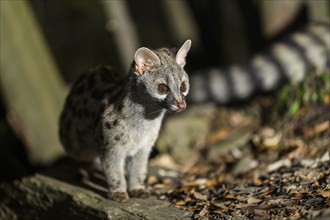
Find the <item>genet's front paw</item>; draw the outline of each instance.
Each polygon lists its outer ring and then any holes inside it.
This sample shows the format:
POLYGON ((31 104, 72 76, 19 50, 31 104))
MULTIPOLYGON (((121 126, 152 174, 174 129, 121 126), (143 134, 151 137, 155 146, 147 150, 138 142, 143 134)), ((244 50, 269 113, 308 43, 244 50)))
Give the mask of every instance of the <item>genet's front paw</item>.
POLYGON ((110 199, 118 202, 124 202, 128 200, 129 198, 127 193, 126 192, 118 191, 116 192, 109 192, 108 195, 110 199))
POLYGON ((142 189, 142 188, 140 189, 135 189, 130 191, 129 193, 131 197, 137 198, 146 199, 150 197, 150 191, 146 189, 142 189))

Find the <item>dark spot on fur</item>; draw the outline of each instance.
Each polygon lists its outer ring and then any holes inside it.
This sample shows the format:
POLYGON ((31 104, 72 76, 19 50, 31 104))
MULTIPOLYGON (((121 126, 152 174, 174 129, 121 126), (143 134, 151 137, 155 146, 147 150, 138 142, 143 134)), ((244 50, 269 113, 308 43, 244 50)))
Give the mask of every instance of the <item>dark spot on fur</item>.
POLYGON ((110 122, 106 122, 105 125, 105 126, 107 129, 111 129, 112 128, 112 124, 110 122))
POLYGON ((98 125, 100 121, 100 119, 101 118, 97 117, 98 118, 92 117, 95 118, 93 122, 93 126, 95 129, 98 125))
POLYGON ((73 116, 76 116, 77 113, 75 105, 73 105, 73 103, 71 108, 73 116))
POLYGON ((69 95, 66 101, 66 105, 70 108, 72 108, 73 102, 71 95, 70 97, 69 95))
POLYGON ((109 187, 115 189, 119 187, 120 185, 120 180, 116 181, 114 179, 110 179, 109 183, 110 181, 109 187))
POLYGON ((77 134, 80 136, 78 137, 82 136, 81 137, 88 133, 88 131, 83 129, 77 129, 77 134))
POLYGON ((91 90, 94 86, 96 82, 95 77, 95 75, 94 74, 90 74, 88 77, 87 82, 88 86, 88 90, 91 90))
POLYGON ((75 80, 74 87, 79 86, 80 82, 81 84, 85 78, 85 74, 81 74, 83 75, 80 75, 76 81, 75 80))
POLYGON ((83 111, 84 116, 86 117, 90 117, 90 113, 86 107, 83 111))
POLYGON ((158 52, 165 54, 170 57, 175 58, 175 56, 177 49, 174 48, 170 49, 166 48, 162 48, 160 49, 159 49, 155 52, 160 53, 158 52))
POLYGON ((120 139, 120 137, 119 136, 115 136, 114 140, 115 139, 117 141, 121 140, 120 139))
POLYGON ((83 109, 82 111, 81 109, 77 111, 77 115, 80 119, 83 115, 83 109))
POLYGON ((113 122, 113 126, 116 126, 118 123, 118 119, 115 119, 113 122))
POLYGON ((70 120, 67 120, 65 123, 65 130, 68 132, 71 128, 71 124, 70 120))
POLYGON ((112 87, 102 90, 94 89, 93 90, 91 93, 91 96, 93 99, 100 100, 106 96, 106 95, 111 93, 112 92, 114 88, 112 87))
POLYGON ((119 98, 121 93, 122 93, 123 89, 123 87, 118 87, 120 88, 115 89, 110 95, 108 99, 108 103, 113 103, 119 98))
POLYGON ((76 95, 82 94, 85 90, 85 84, 82 84, 77 87, 73 89, 73 94, 78 94, 76 95))
POLYGON ((101 69, 101 80, 104 82, 110 82, 114 81, 112 79, 111 73, 112 74, 109 70, 104 67, 102 68, 101 69))
POLYGON ((124 106, 123 102, 122 104, 119 105, 118 110, 120 112, 123 110, 124 106))
POLYGON ((93 112, 91 114, 94 118, 97 114, 98 117, 101 117, 104 110, 100 109, 97 113, 93 112), (94 114, 95 114, 95 115, 94 116, 94 114))
POLYGON ((87 98, 85 96, 83 99, 83 105, 86 106, 88 101, 87 102, 87 98))
POLYGON ((99 115, 103 114, 108 106, 106 104, 102 104, 104 105, 101 105, 99 109, 98 114, 99 115))
POLYGON ((91 93, 91 97, 94 99, 98 100, 102 100, 101 99, 103 96, 103 94, 101 90, 93 89, 91 93))

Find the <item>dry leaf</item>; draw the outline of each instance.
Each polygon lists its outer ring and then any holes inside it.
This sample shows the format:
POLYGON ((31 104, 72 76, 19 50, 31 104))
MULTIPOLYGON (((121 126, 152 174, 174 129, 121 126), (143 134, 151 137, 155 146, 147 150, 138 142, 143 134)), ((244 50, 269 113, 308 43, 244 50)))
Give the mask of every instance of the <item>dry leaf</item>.
POLYGON ((281 160, 275 162, 275 163, 268 165, 267 170, 268 172, 272 172, 279 169, 279 168, 283 167, 287 167, 287 168, 291 167, 292 163, 291 165, 291 160, 287 159, 283 159, 281 160))
POLYGON ((248 204, 255 204, 260 202, 263 200, 253 197, 249 197, 247 200, 248 204))
POLYGON ((322 195, 324 197, 330 197, 330 191, 323 191, 319 194, 322 195))
POLYGON ((184 200, 180 200, 174 203, 174 204, 178 206, 182 206, 185 205, 186 202, 184 200))
POLYGON ((198 192, 194 192, 192 193, 195 198, 201 200, 206 200, 207 198, 207 196, 202 194, 198 192))
POLYGON ((294 192, 293 197, 298 198, 302 197, 301 196, 301 193, 297 192, 298 193, 295 193, 294 192))

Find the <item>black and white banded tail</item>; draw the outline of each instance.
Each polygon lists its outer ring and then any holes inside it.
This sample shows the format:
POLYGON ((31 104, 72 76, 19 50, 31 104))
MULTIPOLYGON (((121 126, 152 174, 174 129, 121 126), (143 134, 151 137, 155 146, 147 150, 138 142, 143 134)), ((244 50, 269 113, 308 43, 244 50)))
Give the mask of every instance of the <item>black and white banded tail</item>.
POLYGON ((246 99, 258 92, 271 91, 275 89, 285 81, 296 83, 303 81, 306 75, 313 70, 318 74, 320 74, 329 68, 330 60, 330 26, 327 24, 315 23, 311 23, 304 29, 294 33, 283 40, 271 46, 266 52, 255 55, 247 64, 241 65, 236 65, 225 69, 219 68, 213 68, 203 71, 198 72, 190 77, 191 90, 190 95, 190 100, 193 103, 212 102, 219 104, 225 104, 232 101, 246 99))

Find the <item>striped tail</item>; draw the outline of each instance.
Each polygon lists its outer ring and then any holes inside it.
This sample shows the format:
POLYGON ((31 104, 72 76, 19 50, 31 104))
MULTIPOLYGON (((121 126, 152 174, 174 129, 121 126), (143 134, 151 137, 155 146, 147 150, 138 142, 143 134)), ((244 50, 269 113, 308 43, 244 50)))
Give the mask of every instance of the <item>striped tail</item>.
POLYGON ((327 24, 315 23, 311 23, 303 30, 294 33, 283 40, 271 46, 266 52, 255 55, 247 64, 234 66, 224 69, 218 68, 214 68, 204 71, 197 72, 190 77, 190 82, 191 88, 189 96, 189 100, 193 103, 212 102, 218 104, 225 104, 237 100, 243 100, 252 96, 253 94, 268 91, 272 91, 277 88, 283 83, 289 81, 293 83, 299 83, 303 81, 307 73, 314 69, 317 74, 320 74, 329 68, 330 60, 330 26, 327 24))

